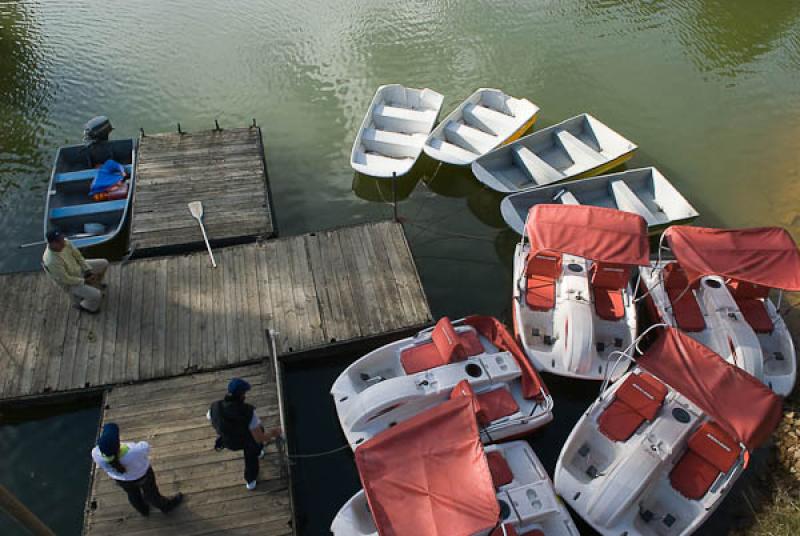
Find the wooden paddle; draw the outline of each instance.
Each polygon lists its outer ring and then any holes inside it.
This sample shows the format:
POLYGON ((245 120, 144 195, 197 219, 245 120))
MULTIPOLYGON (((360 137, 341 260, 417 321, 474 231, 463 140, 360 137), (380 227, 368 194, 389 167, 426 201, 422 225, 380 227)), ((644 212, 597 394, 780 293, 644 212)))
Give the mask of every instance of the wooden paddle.
POLYGON ((193 217, 197 220, 200 225, 203 236, 211 261, 213 267, 216 268, 216 263, 208 239, 205 228, 202 220, 203 216, 203 206, 201 201, 194 201, 189 203, 188 202, 188 207, 193 217))

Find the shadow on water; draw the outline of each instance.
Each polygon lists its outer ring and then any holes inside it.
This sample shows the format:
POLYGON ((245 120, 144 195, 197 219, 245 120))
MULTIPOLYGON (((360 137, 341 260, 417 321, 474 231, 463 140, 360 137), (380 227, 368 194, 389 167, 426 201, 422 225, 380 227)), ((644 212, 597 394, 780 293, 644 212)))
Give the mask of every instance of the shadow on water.
MULTIPOLYGON (((96 435, 100 416, 100 397, 88 397, 74 401, 23 408, 3 407, 0 412, 0 481, 36 515, 58 535, 80 534, 91 464, 90 451, 96 435)), ((11 536, 29 534, 0 510, 0 534, 11 536)))

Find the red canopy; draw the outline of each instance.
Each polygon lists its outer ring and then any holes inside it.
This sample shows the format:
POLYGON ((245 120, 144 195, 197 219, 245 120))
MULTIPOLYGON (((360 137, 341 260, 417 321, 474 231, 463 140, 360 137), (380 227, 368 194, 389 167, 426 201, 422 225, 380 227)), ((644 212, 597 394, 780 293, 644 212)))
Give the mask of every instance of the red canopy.
POLYGON ((537 398, 541 399, 547 394, 547 390, 539 375, 514 338, 507 330, 504 325, 495 318, 487 316, 474 315, 468 317, 464 320, 465 324, 472 326, 482 335, 488 339, 491 343, 502 350, 510 352, 517 362, 522 372, 521 380, 523 396, 528 399, 537 398))
POLYGON ((531 208, 526 225, 527 234, 531 243, 531 251, 536 252, 546 250, 570 254, 601 262, 632 265, 649 265, 649 244, 646 221, 636 214, 608 208, 582 205, 556 205, 540 204, 531 208))
POLYGON ((663 331, 655 342, 637 362, 643 368, 668 384, 702 409, 707 415, 750 450, 755 449, 766 441, 780 421, 782 414, 782 403, 780 398, 758 380, 743 370, 726 362, 722 357, 677 329, 670 327, 663 331))
POLYGON ((488 464, 479 436, 471 398, 457 398, 443 403, 379 434, 356 449, 355 458, 372 515, 381 536, 469 536, 493 527, 498 523, 500 512, 488 464))
POLYGON ((705 275, 717 275, 768 287, 800 292, 800 252, 791 236, 785 229, 774 227, 729 230, 687 226, 672 226, 666 230, 665 235, 670 248, 692 283, 705 275))

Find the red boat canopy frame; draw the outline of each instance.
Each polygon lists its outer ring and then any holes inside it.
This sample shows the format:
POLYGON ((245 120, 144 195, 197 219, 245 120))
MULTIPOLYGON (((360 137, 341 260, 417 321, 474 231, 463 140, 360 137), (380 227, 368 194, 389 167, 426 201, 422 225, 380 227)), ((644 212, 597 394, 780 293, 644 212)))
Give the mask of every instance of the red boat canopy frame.
POLYGON ((514 338, 508 331, 504 325, 495 318, 487 316, 474 315, 465 318, 464 323, 475 328, 481 335, 485 337, 495 346, 502 350, 510 352, 515 359, 522 372, 521 380, 523 396, 527 399, 544 399, 548 392, 545 385, 535 369, 525 355, 514 338))
POLYGON ((752 451, 766 441, 779 423, 782 415, 782 400, 758 380, 743 370, 728 363, 715 352, 674 328, 670 327, 663 331, 654 343, 637 362, 643 368, 665 382, 693 402, 721 427, 752 451))
POLYGON ((582 205, 560 205, 540 204, 531 208, 526 224, 526 232, 531 244, 531 252, 548 251, 571 254, 600 262, 629 265, 649 265, 649 243, 646 222, 640 215, 608 208, 582 205))
POLYGON ((729 230, 687 226, 672 226, 665 231, 665 236, 670 248, 692 283, 703 276, 716 275, 763 286, 791 291, 800 291, 800 252, 791 236, 785 229, 774 227, 729 230))
POLYGON ((472 398, 457 398, 443 403, 379 434, 356 449, 355 458, 372 515, 380 536, 428 535, 433 536, 469 536, 493 528, 498 522, 500 513, 490 470, 479 438, 472 398))

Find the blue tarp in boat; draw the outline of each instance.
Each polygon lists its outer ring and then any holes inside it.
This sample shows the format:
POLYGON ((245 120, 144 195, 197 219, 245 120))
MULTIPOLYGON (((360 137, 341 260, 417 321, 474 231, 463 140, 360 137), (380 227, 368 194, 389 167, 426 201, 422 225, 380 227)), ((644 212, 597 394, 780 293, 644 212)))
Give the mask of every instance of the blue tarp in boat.
POLYGON ((124 178, 125 170, 124 166, 120 163, 110 158, 99 168, 96 176, 91 185, 89 195, 93 195, 104 191, 115 185, 124 178))

